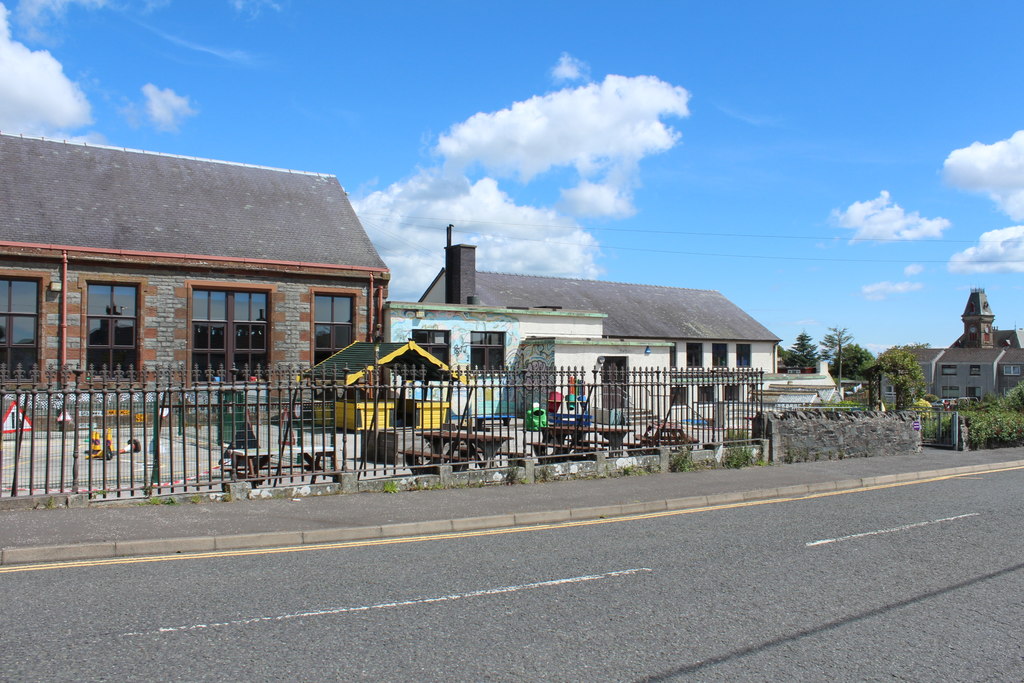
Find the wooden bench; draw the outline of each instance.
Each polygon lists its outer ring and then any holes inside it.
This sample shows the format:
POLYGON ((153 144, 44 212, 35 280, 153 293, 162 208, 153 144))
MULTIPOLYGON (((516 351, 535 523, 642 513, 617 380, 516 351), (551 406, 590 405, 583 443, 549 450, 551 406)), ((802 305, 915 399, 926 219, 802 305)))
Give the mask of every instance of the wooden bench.
POLYGON ((317 476, 329 472, 333 472, 337 471, 337 464, 336 455, 334 450, 326 450, 322 451, 315 451, 312 453, 302 452, 303 466, 303 470, 312 474, 311 483, 316 483, 317 476))
MULTIPOLYGON (((453 464, 453 470, 460 471, 468 468, 468 464, 475 461, 468 457, 468 449, 464 446, 456 450, 460 457, 453 457, 449 455, 436 453, 430 450, 406 449, 397 452, 403 457, 405 467, 420 467, 433 464, 453 464)), ((439 470, 431 468, 436 474, 439 470)))
POLYGON ((222 467, 224 471, 230 471, 234 474, 236 479, 251 481, 254 486, 259 486, 266 478, 261 473, 270 474, 272 453, 268 451, 250 451, 242 449, 226 448, 222 453, 222 467))
POLYGON ((473 418, 475 426, 475 428, 479 430, 484 428, 486 423, 490 421, 501 421, 503 425, 508 426, 511 424, 511 420, 516 416, 509 414, 492 414, 488 415, 478 415, 473 418))

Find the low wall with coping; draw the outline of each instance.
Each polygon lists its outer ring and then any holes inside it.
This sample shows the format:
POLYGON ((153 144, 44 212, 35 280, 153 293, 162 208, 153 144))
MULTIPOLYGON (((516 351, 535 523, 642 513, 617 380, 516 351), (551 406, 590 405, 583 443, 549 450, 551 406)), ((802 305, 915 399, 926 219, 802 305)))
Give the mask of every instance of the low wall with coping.
POLYGON ((771 462, 784 463, 917 453, 921 448, 920 431, 914 428, 919 415, 911 411, 888 412, 864 411, 793 410, 762 413, 755 418, 753 425, 753 437, 767 440, 771 462))

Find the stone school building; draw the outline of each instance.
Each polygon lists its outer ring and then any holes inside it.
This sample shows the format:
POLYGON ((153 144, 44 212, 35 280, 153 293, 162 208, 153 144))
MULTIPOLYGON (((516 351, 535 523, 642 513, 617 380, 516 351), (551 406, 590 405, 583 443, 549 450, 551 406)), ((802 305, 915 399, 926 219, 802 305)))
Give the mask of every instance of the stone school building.
POLYGON ((390 275, 350 205, 347 195, 335 176, 0 134, 0 371, 10 374, 19 369, 69 367, 99 371, 172 365, 201 371, 285 364, 313 364, 357 340, 368 340, 378 333, 390 275))

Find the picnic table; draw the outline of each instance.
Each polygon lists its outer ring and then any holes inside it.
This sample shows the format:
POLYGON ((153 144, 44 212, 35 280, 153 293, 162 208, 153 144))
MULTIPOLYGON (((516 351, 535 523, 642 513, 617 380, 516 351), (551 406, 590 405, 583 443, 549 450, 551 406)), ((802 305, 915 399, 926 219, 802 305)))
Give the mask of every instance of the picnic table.
POLYGON ((498 452, 505 443, 510 440, 512 435, 464 429, 442 429, 419 432, 418 434, 427 446, 427 450, 404 450, 403 454, 416 460, 416 464, 426 464, 432 462, 454 464, 453 469, 465 470, 471 462, 483 467, 490 467, 498 452))
MULTIPOLYGON (((254 486, 260 486, 265 479, 277 476, 288 476, 293 473, 284 471, 281 461, 277 457, 279 452, 262 449, 245 449, 228 447, 223 450, 221 463, 224 469, 232 471, 237 479, 251 481, 254 486)), ((322 475, 329 471, 337 471, 336 453, 332 448, 309 451, 301 451, 302 471, 312 475, 312 483, 316 483, 317 476, 322 475)))
POLYGON ((698 439, 694 438, 689 431, 694 428, 687 424, 666 421, 648 426, 640 440, 641 446, 679 445, 697 443, 698 439))
POLYGON ((550 425, 541 429, 543 441, 533 444, 534 451, 539 455, 547 455, 549 450, 556 455, 567 455, 579 452, 593 452, 597 450, 622 451, 626 437, 631 431, 629 427, 608 425, 576 424, 550 425), (591 435, 597 435, 597 439, 587 438, 591 435))

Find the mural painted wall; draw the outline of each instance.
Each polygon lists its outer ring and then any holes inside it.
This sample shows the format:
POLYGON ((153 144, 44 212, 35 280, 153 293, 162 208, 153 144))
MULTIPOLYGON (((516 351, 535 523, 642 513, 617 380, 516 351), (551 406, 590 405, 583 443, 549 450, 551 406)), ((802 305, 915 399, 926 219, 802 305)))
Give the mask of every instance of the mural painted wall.
POLYGON ((389 314, 390 341, 399 342, 409 341, 413 330, 443 330, 449 332, 451 366, 469 366, 471 361, 471 332, 500 332, 505 334, 505 362, 507 367, 512 364, 522 339, 518 319, 506 314, 480 311, 435 311, 392 309, 389 314))

